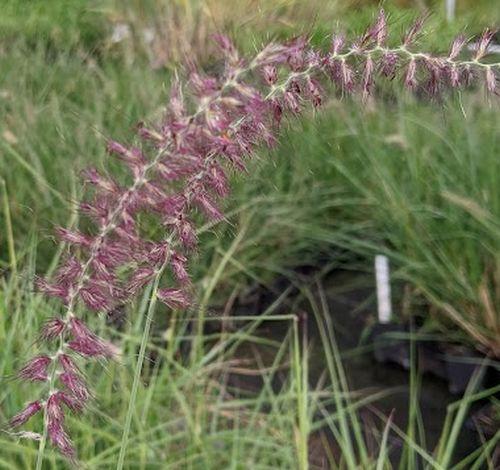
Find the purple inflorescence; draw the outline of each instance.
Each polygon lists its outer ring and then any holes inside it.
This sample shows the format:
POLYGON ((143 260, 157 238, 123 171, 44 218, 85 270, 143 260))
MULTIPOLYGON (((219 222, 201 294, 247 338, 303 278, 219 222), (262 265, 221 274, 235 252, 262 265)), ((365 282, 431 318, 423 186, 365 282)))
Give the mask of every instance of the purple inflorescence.
POLYGON ((123 185, 92 167, 82 172, 83 181, 92 188, 90 196, 80 204, 80 210, 91 222, 93 228, 84 233, 74 229, 58 228, 56 234, 68 247, 66 256, 52 279, 37 278, 36 285, 40 291, 61 301, 65 311, 44 322, 39 337, 39 345, 57 344, 57 351, 39 355, 28 361, 17 375, 23 380, 46 383, 49 389, 42 398, 29 404, 9 421, 12 427, 19 427, 43 409, 46 435, 55 447, 72 461, 76 458, 76 452, 65 428, 64 411, 80 412, 91 397, 91 393, 76 359, 109 359, 117 356, 118 348, 96 335, 76 313, 87 310, 106 313, 129 300, 165 271, 170 273, 168 284, 157 289, 158 299, 171 309, 185 309, 190 303, 189 257, 197 243, 196 227, 197 213, 214 223, 224 218, 221 206, 222 199, 229 195, 229 174, 233 171, 246 172, 248 159, 259 145, 274 145, 284 114, 299 114, 308 104, 317 107, 323 103, 328 82, 344 93, 358 92, 364 99, 373 93, 377 77, 400 78, 409 90, 421 89, 435 95, 445 88, 458 88, 482 79, 488 92, 497 93, 499 64, 482 62, 494 33, 486 31, 481 38, 474 57, 466 60, 458 59, 466 43, 462 35, 452 43, 448 55, 438 56, 411 51, 422 29, 423 20, 419 19, 404 36, 402 44, 393 48, 387 46, 388 29, 386 15, 381 11, 373 25, 350 45, 342 34, 333 35, 329 51, 316 50, 303 36, 283 44, 269 44, 250 60, 241 57, 231 40, 221 34, 215 38, 225 59, 222 76, 210 76, 190 66, 185 88, 177 79, 173 82, 166 114, 157 125, 139 124, 136 129, 137 142, 134 146, 110 140, 107 145, 108 153, 123 163, 130 175, 130 184, 123 185), (143 212, 155 218, 166 234, 162 240, 148 239, 140 226, 143 212))

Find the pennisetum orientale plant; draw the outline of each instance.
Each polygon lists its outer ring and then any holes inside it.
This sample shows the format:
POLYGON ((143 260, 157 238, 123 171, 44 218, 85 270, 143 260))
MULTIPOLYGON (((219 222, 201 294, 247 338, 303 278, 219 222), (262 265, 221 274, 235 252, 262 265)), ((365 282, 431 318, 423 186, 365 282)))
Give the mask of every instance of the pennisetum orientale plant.
MULTIPOLYGON (((19 379, 39 384, 36 398, 10 420, 11 432, 40 440, 37 468, 41 468, 45 448, 48 441, 73 463, 77 462, 76 452, 65 425, 66 412, 81 413, 93 395, 83 373, 83 360, 111 359, 119 354, 118 347, 93 333, 85 319, 89 311, 105 314, 134 297, 147 285, 152 285, 152 306, 158 299, 172 309, 183 309, 190 304, 190 283, 187 266, 190 255, 197 243, 193 214, 198 210, 213 222, 222 221, 221 201, 229 195, 228 174, 233 171, 246 172, 246 162, 260 144, 271 146, 275 143, 283 114, 299 114, 308 103, 317 108, 324 100, 326 84, 331 83, 345 93, 360 93, 364 99, 372 93, 376 78, 400 79, 409 90, 423 89, 431 96, 445 89, 455 89, 483 82, 488 93, 496 94, 500 64, 483 61, 494 32, 484 31, 473 58, 462 59, 461 52, 467 42, 463 35, 454 40, 448 53, 439 56, 413 50, 423 24, 422 18, 416 21, 396 48, 387 46, 388 29, 385 13, 381 11, 373 25, 351 44, 341 35, 333 35, 329 51, 318 50, 302 37, 280 44, 269 44, 249 60, 241 57, 232 42, 222 34, 214 37, 225 58, 225 67, 220 76, 209 76, 189 66, 189 76, 184 87, 177 78, 173 83, 165 116, 156 126, 138 125, 138 147, 109 140, 106 149, 129 169, 129 185, 123 185, 91 168, 83 172, 84 182, 93 188, 79 209, 92 223, 86 233, 64 228, 57 229, 57 235, 68 247, 65 257, 52 279, 36 279, 37 288, 46 295, 60 299, 62 305, 42 327, 38 342, 39 354, 28 361, 18 373, 19 379), (141 228, 140 216, 143 212, 151 215, 164 228, 162 240, 148 239, 141 228), (37 432, 22 431, 22 426, 38 413, 43 413, 43 428, 37 432), (165 278, 176 280, 165 286, 165 278)), ((152 317, 148 314, 129 406, 133 406, 152 317)), ((130 423, 126 423, 118 466, 122 468, 130 423)))

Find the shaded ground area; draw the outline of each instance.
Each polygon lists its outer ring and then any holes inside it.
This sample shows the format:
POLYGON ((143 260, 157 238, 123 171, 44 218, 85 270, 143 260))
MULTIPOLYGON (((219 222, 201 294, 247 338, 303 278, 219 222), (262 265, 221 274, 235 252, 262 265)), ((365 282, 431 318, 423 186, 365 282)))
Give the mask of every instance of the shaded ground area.
MULTIPOLYGON (((336 272, 326 278, 322 287, 336 335, 336 341, 341 354, 350 391, 357 397, 378 395, 378 400, 360 409, 360 416, 368 442, 372 433, 374 448, 385 424, 385 417, 392 415, 393 423, 403 431, 407 432, 412 397, 411 392, 409 358, 397 348, 388 353, 389 357, 393 354, 392 361, 380 362, 375 359, 373 336, 370 332, 376 318, 376 302, 372 277, 365 274, 352 272, 336 272)), ((462 392, 451 393, 449 381, 442 376, 443 372, 439 354, 431 354, 433 347, 419 342, 420 354, 415 353, 415 363, 419 362, 415 376, 420 385, 417 398, 422 428, 419 438, 425 443, 424 447, 431 452, 438 444, 445 422, 448 406, 461 398, 462 392)), ((229 386, 233 392, 245 394, 257 394, 263 385, 262 377, 252 372, 256 356, 261 367, 272 362, 277 351, 271 347, 251 345, 239 348, 237 355, 249 368, 232 372, 229 379, 229 386)), ((307 306, 291 301, 297 311, 303 311, 302 333, 306 330, 310 348, 309 383, 312 390, 324 381, 327 367, 316 321, 307 306)), ((462 427, 455 446, 454 461, 460 461, 480 445, 480 439, 471 418, 484 404, 476 403, 471 408, 467 425, 462 427)), ((325 466, 325 433, 315 433, 310 440, 311 463, 321 467, 325 466)), ((277 322, 264 322, 257 334, 268 339, 282 341, 287 333, 284 324, 277 322)), ((392 454, 390 459, 398 463, 403 443, 401 439, 391 432, 389 440, 392 454)), ((254 297, 254 303, 237 308, 237 314, 246 314, 254 308, 260 308, 268 302, 268 294, 254 297)), ((273 378, 273 385, 278 391, 286 381, 286 366, 273 378)), ((333 435, 326 433, 331 452, 336 450, 333 435)), ((389 344, 390 339, 377 337, 378 347, 389 344)), ((275 287, 275 292, 284 288, 287 281, 280 281, 275 287)), ((403 349, 409 353, 409 341, 403 341, 403 349)))

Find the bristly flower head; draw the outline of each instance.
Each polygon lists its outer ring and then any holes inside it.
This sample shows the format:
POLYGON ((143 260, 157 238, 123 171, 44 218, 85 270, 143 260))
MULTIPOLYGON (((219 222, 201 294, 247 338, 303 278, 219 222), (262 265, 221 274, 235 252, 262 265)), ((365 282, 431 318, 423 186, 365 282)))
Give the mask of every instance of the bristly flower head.
POLYGON ((61 392, 54 392, 49 397, 46 404, 46 411, 47 433, 50 440, 55 447, 58 448, 61 453, 71 461, 74 461, 76 454, 74 447, 64 427, 64 411, 62 406, 64 402, 61 398, 61 392))
MULTIPOLYGON (((311 46, 305 37, 299 37, 282 44, 268 44, 252 59, 243 58, 227 35, 214 37, 224 57, 224 69, 220 76, 209 75, 188 64, 189 77, 185 85, 176 77, 173 81, 167 110, 161 122, 151 125, 140 123, 136 128, 136 138, 133 144, 109 140, 107 151, 127 168, 130 182, 123 185, 93 168, 82 171, 83 180, 90 188, 88 197, 79 204, 81 213, 88 218, 92 227, 87 233, 71 228, 58 228, 55 233, 67 247, 65 257, 52 279, 37 278, 38 291, 62 301, 64 313, 55 313, 41 328, 38 344, 53 352, 42 352, 27 362, 18 374, 18 378, 31 382, 45 382, 49 391, 41 398, 29 404, 10 420, 11 427, 19 427, 43 410, 46 435, 55 447, 72 461, 77 457, 63 422, 65 411, 80 412, 93 395, 76 361, 109 359, 117 356, 119 349, 93 332, 80 316, 85 312, 109 313, 134 297, 150 282, 158 283, 157 298, 171 309, 185 309, 191 302, 191 285, 188 272, 189 259, 197 243, 196 225, 201 217, 213 224, 224 219, 221 202, 230 194, 229 180, 232 172, 246 172, 248 160, 260 145, 275 145, 283 117, 324 103, 327 91, 332 84, 342 93, 358 93, 365 99, 374 92, 378 77, 400 78, 409 90, 425 90, 432 95, 449 88, 469 86, 475 81, 483 81, 488 92, 497 93, 500 64, 482 62, 494 33, 486 31, 481 38, 474 58, 459 60, 466 42, 462 35, 456 39, 443 57, 412 51, 423 26, 423 17, 416 21, 406 34, 401 45, 394 48, 387 47, 388 25, 383 10, 361 37, 350 43, 339 33, 332 37, 330 50, 324 51, 311 46), (166 234, 164 240, 148 239, 142 226, 142 213, 151 215, 166 234), (160 276, 168 272, 168 283, 160 276)), ((40 434, 29 431, 22 434, 37 439, 40 434)))
POLYGON ((15 428, 20 426, 26 423, 29 419, 40 411, 43 407, 41 401, 35 401, 30 403, 22 410, 17 414, 10 419, 9 423, 10 427, 15 428))
POLYGON ((48 368, 52 361, 50 357, 42 355, 40 355, 28 361, 28 363, 19 371, 18 376, 22 379, 30 381, 43 381, 47 380, 48 376, 48 368))

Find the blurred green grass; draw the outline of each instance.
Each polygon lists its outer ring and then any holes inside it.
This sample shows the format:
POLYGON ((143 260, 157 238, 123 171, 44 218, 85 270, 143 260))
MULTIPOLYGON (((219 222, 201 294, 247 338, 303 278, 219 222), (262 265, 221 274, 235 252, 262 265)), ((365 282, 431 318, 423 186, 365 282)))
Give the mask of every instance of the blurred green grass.
POLYGON ((99 2, 90 2, 83 0, 23 0, 19 1, 13 0, 1 0, 0 5, 2 13, 0 17, 0 40, 4 47, 14 43, 23 42, 35 48, 40 46, 53 47, 55 51, 75 47, 82 47, 90 50, 96 47, 99 42, 105 38, 106 22, 101 10, 98 8, 99 2))

